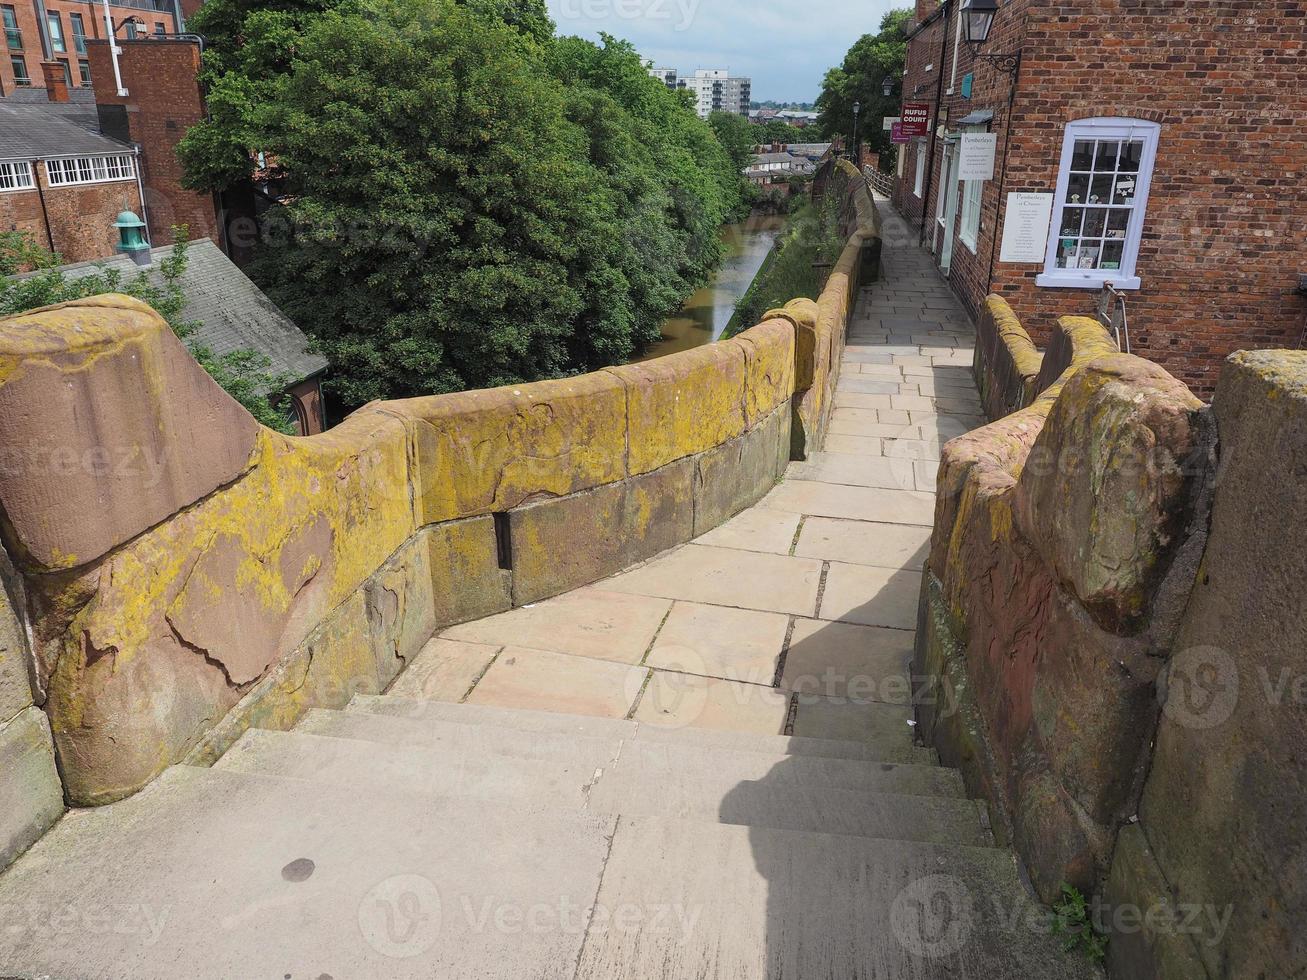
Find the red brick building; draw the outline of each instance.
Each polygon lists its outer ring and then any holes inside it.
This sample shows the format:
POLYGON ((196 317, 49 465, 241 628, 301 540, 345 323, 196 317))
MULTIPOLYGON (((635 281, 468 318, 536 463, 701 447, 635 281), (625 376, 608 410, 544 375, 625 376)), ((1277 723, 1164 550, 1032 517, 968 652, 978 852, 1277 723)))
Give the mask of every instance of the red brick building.
POLYGON ((903 147, 893 201, 930 248, 961 300, 973 311, 990 290, 1006 297, 1037 341, 1045 342, 1056 315, 1091 312, 1105 281, 1125 295, 1132 352, 1155 360, 1203 394, 1211 391, 1220 362, 1236 348, 1303 347, 1307 311, 1299 280, 1307 273, 1307 49, 1307 9, 1301 0, 1001 0, 987 42, 968 45, 963 24, 971 0, 918 0, 903 89, 904 101, 930 104, 931 133, 903 147), (959 180, 962 151, 984 153, 984 141, 966 134, 994 134, 993 179, 959 180))
POLYGON ((138 178, 139 158, 135 147, 107 137, 94 130, 95 107, 84 102, 55 104, 0 102, 0 231, 26 231, 36 243, 73 263, 112 256, 119 237, 112 225, 117 215, 124 210, 140 213, 142 196, 138 178))
MULTIPOLYGON (((69 88, 90 87, 93 69, 87 51, 89 41, 109 37, 103 5, 86 0, 0 0, 0 18, 4 31, 4 57, 0 59, 0 97, 11 95, 16 89, 45 86, 44 71, 53 71, 69 88)), ((184 26, 177 0, 112 0, 109 10, 118 40, 131 40, 138 37, 176 34, 184 26)))
POLYGON ((149 239, 155 245, 171 244, 173 226, 186 225, 189 238, 206 237, 222 245, 220 214, 214 195, 183 190, 176 145, 188 128, 203 117, 205 109, 198 82, 199 41, 193 38, 161 38, 119 42, 118 75, 114 73, 107 41, 89 41, 85 50, 93 67, 93 88, 69 88, 61 73, 48 70, 42 88, 23 88, 0 100, 0 230, 28 232, 35 242, 74 263, 113 256, 118 239, 111 226, 118 212, 129 210, 146 219, 149 239))
POLYGON ((97 41, 87 44, 87 56, 91 64, 100 130, 105 134, 141 147, 141 173, 151 242, 158 244, 170 243, 172 226, 187 225, 190 238, 207 237, 222 246, 218 204, 212 193, 196 193, 182 188, 182 167, 174 148, 190 127, 204 118, 206 109, 198 78, 201 48, 197 38, 162 38, 120 42, 119 72, 126 95, 118 94, 107 41, 97 41))

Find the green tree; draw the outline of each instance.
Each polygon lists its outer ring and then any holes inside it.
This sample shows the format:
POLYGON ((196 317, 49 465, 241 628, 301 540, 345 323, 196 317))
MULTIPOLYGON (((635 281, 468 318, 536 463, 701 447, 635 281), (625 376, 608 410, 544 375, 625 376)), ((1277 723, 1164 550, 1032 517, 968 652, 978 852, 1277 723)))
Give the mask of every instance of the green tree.
MULTIPOLYGON (((602 46, 574 38, 554 39, 500 18, 505 9, 523 10, 534 4, 427 0, 370 0, 307 12, 300 6, 287 21, 288 40, 261 51, 214 54, 218 87, 237 94, 256 87, 258 99, 231 99, 207 128, 193 129, 182 146, 192 186, 220 187, 248 172, 228 165, 235 156, 260 149, 286 173, 286 204, 276 209, 252 272, 283 309, 311 334, 335 368, 334 388, 345 403, 516 382, 584 370, 625 360, 657 336, 660 320, 709 275, 722 256, 717 230, 739 201, 738 175, 711 129, 688 109, 684 97, 651 80, 631 46, 606 37, 602 46)), ((202 9, 217 22, 231 15, 244 25, 222 41, 243 48, 249 25, 270 15, 266 8, 244 9, 245 0, 212 0, 202 9)))
POLYGON ((754 156, 754 148, 757 143, 763 142, 757 129, 744 117, 736 113, 713 111, 708 118, 708 123, 731 159, 732 163, 738 170, 742 170, 752 163, 754 156))
POLYGON ((26 233, 14 232, 0 233, 0 312, 2 317, 56 304, 110 292, 126 294, 146 303, 162 316, 213 379, 247 409, 263 425, 285 432, 291 431, 290 423, 271 398, 295 379, 269 373, 270 359, 252 350, 237 350, 218 355, 197 340, 198 322, 183 319, 185 301, 180 283, 188 262, 185 229, 174 229, 175 242, 171 255, 159 263, 157 282, 143 271, 127 278, 117 269, 106 268, 79 278, 69 278, 59 268, 59 257, 39 247, 26 233), (32 275, 20 278, 15 275, 21 268, 35 269, 32 275))
POLYGON ((780 143, 784 144, 797 143, 818 142, 818 132, 808 128, 794 126, 781 119, 772 119, 756 126, 756 143, 780 143))
POLYGON ((913 11, 899 8, 884 15, 878 33, 863 35, 850 49, 840 67, 831 69, 826 73, 816 105, 819 113, 817 125, 825 137, 843 136, 849 142, 852 138, 854 102, 861 104, 859 132, 863 145, 882 154, 882 159, 888 166, 889 135, 882 127, 883 117, 898 115, 901 102, 901 84, 906 61, 906 32, 912 23, 913 11), (883 94, 883 82, 888 76, 894 84, 888 99, 883 94))

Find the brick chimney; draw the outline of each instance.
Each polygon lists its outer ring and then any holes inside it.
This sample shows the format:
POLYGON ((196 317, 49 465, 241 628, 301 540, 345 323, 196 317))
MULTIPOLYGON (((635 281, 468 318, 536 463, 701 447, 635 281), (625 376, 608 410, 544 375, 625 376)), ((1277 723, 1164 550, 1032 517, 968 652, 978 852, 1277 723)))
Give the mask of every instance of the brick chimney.
POLYGON ((930 16, 939 6, 941 0, 916 0, 916 23, 920 24, 930 16))
POLYGON ((52 102, 65 103, 69 101, 69 92, 63 69, 62 63, 58 61, 41 62, 43 78, 49 101, 52 102))

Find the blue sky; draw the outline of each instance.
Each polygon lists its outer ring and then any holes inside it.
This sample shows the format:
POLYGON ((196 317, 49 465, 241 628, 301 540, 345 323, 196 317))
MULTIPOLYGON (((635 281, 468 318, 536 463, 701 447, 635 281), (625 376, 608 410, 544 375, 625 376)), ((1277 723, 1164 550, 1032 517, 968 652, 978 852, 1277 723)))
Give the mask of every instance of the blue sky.
POLYGON ((561 34, 573 34, 596 40, 601 31, 632 41, 643 55, 659 63, 691 74, 696 68, 728 68, 735 74, 752 76, 754 99, 810 101, 816 98, 825 70, 839 64, 850 46, 862 33, 875 32, 884 13, 895 6, 910 6, 909 0, 727 0, 545 0, 561 34))

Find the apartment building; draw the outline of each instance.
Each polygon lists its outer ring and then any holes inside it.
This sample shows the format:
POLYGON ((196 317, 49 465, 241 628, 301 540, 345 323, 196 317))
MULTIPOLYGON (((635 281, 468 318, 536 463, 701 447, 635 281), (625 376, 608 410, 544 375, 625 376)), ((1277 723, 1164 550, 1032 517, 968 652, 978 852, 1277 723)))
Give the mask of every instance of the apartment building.
POLYGON ((0 97, 11 95, 18 89, 45 87, 47 76, 54 76, 70 89, 91 86, 91 63, 87 54, 89 41, 107 39, 112 34, 121 40, 173 35, 184 28, 184 20, 178 0, 112 0, 108 7, 112 30, 106 25, 105 5, 87 0, 6 0, 0 3, 0 20, 4 33, 4 56, 0 60, 0 97))
POLYGON ((690 91, 694 96, 697 114, 705 120, 711 112, 721 111, 749 117, 751 98, 751 78, 731 75, 728 69, 699 69, 692 75, 681 76, 675 68, 656 67, 652 61, 645 61, 646 68, 651 76, 657 79, 670 89, 690 91))

